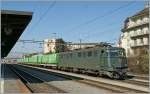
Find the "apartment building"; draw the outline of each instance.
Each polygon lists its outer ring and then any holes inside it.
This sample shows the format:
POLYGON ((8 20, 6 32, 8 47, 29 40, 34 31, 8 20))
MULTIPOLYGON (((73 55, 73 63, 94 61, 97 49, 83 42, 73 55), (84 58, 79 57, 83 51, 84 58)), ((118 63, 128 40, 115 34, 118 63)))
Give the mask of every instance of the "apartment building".
POLYGON ((127 18, 124 22, 124 26, 122 30, 122 32, 119 43, 119 46, 125 48, 127 56, 135 56, 139 54, 140 49, 144 48, 148 49, 149 47, 149 5, 145 5, 147 6, 145 8, 134 15, 130 17, 127 18))

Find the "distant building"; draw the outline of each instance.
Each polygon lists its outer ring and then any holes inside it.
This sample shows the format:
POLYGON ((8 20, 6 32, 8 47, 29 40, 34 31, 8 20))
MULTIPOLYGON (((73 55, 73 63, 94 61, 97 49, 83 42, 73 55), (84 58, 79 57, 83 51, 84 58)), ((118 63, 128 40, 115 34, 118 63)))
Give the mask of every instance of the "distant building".
POLYGON ((109 43, 105 43, 101 42, 99 43, 75 43, 67 44, 67 46, 68 50, 72 50, 83 49, 95 47, 99 47, 97 46, 102 47, 111 47, 111 44, 109 43))
POLYGON ((140 11, 134 15, 130 17, 127 18, 124 23, 124 27, 123 27, 121 36, 119 42, 119 46, 125 48, 127 56, 134 56, 138 54, 139 54, 140 49, 144 48, 148 49, 149 47, 149 8, 147 4, 146 7, 141 11, 140 11))
POLYGON ((90 47, 94 47, 96 45, 92 44, 93 45, 86 43, 80 43, 82 44, 78 43, 74 43, 72 44, 67 44, 68 51, 69 50, 73 50, 82 49, 90 47))
POLYGON ((51 53, 56 53, 68 51, 80 49, 84 49, 94 47, 98 47, 96 46, 103 47, 111 47, 111 45, 112 44, 103 42, 97 43, 76 43, 66 42, 62 39, 45 39, 44 42, 44 54, 51 53))
POLYGON ((40 54, 38 53, 32 53, 30 54, 25 54, 21 57, 29 57, 34 56, 40 54))
POLYGON ((45 55, 47 53, 53 53, 64 52, 65 50, 65 41, 64 43, 63 39, 45 39, 44 42, 44 51, 45 55))

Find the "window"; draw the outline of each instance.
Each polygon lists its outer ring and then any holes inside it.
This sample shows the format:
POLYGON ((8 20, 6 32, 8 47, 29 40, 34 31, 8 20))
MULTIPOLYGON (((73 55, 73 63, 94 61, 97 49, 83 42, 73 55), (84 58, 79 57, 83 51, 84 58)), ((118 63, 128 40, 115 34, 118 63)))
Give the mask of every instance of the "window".
POLYGON ((118 56, 118 52, 110 52, 110 57, 117 57, 118 56))
POLYGON ((66 55, 65 53, 63 57, 67 58, 67 54, 66 55))
POLYGON ((86 56, 86 52, 83 52, 82 54, 85 59, 86 56))
POLYGON ((70 54, 67 54, 67 58, 70 58, 70 54))
POLYGON ((92 57, 92 52, 90 50, 88 53, 89 58, 91 55, 92 57))
POLYGON ((61 58, 63 58, 63 55, 61 55, 61 58))
POLYGON ((134 34, 135 35, 137 35, 137 29, 135 29, 134 34))
POLYGON ((140 44, 143 44, 144 43, 143 38, 140 38, 140 44))
POLYGON ((108 56, 109 53, 107 51, 105 56, 108 56))
POLYGON ((97 56, 98 54, 97 50, 95 51, 94 52, 94 56, 97 56))
POLYGON ((137 43, 136 38, 134 41, 134 44, 136 47, 137 43))
POLYGON ((72 53, 70 53, 70 57, 72 58, 72 53))
POLYGON ((125 53, 123 51, 119 51, 119 55, 121 56, 125 56, 125 53))
POLYGON ((78 55, 78 57, 81 57, 81 52, 79 52, 78 55))

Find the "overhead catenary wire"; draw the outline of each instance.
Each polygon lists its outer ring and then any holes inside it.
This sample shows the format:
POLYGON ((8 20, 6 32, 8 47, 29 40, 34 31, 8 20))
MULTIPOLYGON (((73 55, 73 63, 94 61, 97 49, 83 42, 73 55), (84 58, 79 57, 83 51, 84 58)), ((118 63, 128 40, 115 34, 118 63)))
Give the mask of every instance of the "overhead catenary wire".
MULTIPOLYGON (((102 33, 106 33, 106 31, 108 31, 108 30, 105 30, 101 32, 95 32, 94 34, 88 34, 88 35, 86 35, 85 37, 82 38, 83 40, 89 37, 91 37, 93 35, 100 33, 102 34, 102 33)), ((125 7, 125 6, 122 6, 121 7, 114 10, 114 12, 112 14, 115 12, 116 12, 115 10, 119 10, 125 7)), ((112 26, 112 25, 115 25, 114 22, 107 25, 106 25, 108 27, 112 26)), ((134 2, 130 2, 130 3, 126 4, 126 6, 128 6, 134 3, 135 1, 134 2)), ((88 30, 88 32, 93 31, 93 30, 88 30)), ((107 15, 106 15, 107 16, 107 15)), ((104 26, 105 27, 105 26, 104 26)), ((84 32, 85 33, 85 32, 84 32)))
MULTIPOLYGON (((108 28, 109 27, 111 27, 117 24, 118 22, 117 23, 113 22, 114 23, 110 23, 106 25, 108 27, 106 28, 104 28, 106 29, 102 31, 100 32, 95 32, 91 34, 89 34, 83 37, 83 39, 85 39, 93 36, 94 35, 98 35, 100 33, 101 34, 108 33, 110 32, 106 32, 110 30, 107 30, 108 28)), ((93 30, 91 30, 87 32, 93 31, 93 30)), ((93 29, 95 30, 97 29, 93 29)), ((120 22, 119 21, 119 23, 120 23, 120 22)))
POLYGON ((41 21, 42 19, 43 21, 43 19, 47 14, 50 10, 51 9, 55 6, 56 2, 56 0, 52 2, 45 12, 41 15, 39 19, 34 25, 34 27, 33 25, 31 29, 32 33, 33 31, 38 25, 41 21))
MULTIPOLYGON (((95 21, 102 18, 101 18, 109 15, 112 14, 117 11, 129 5, 131 5, 133 2, 132 3, 131 2, 125 5, 125 6, 122 6, 114 10, 113 10, 111 12, 108 12, 108 15, 106 15, 107 13, 105 15, 98 16, 88 21, 86 21, 85 23, 79 25, 80 28, 81 27, 93 23, 95 21), (113 12, 111 13, 111 12, 113 12), (80 25, 81 25, 81 26, 80 25)), ((44 12, 43 16, 45 16, 46 14, 49 10, 51 7, 50 7, 47 9, 47 12, 44 12)), ((39 23, 44 17, 41 16, 38 22, 36 23, 39 24, 39 23)), ((51 5, 52 5, 52 8, 55 5, 56 2, 53 2, 51 5)), ((35 26, 38 26, 35 24, 35 26)))
MULTIPOLYGON (((78 25, 74 27, 67 31, 69 31, 73 31, 78 29, 82 27, 92 23, 99 19, 101 19, 107 16, 111 15, 119 10, 124 8, 136 2, 137 1, 132 1, 128 3, 113 10, 109 11, 102 15, 100 15, 85 22, 78 25)), ((69 32, 67 32, 67 33, 68 33, 69 32)), ((71 32, 71 33, 72 33, 73 32, 71 32)))

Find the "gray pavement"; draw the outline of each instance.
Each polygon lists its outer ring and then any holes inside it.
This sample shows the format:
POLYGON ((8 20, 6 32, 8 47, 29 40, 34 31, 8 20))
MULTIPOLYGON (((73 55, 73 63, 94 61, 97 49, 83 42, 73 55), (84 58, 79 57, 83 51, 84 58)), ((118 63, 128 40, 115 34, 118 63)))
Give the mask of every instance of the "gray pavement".
POLYGON ((29 92, 26 87, 20 80, 11 70, 8 66, 8 64, 3 64, 1 65, 2 71, 2 77, 3 81, 0 81, 4 83, 3 86, 3 91, 2 89, 1 93, 29 93, 29 92))

